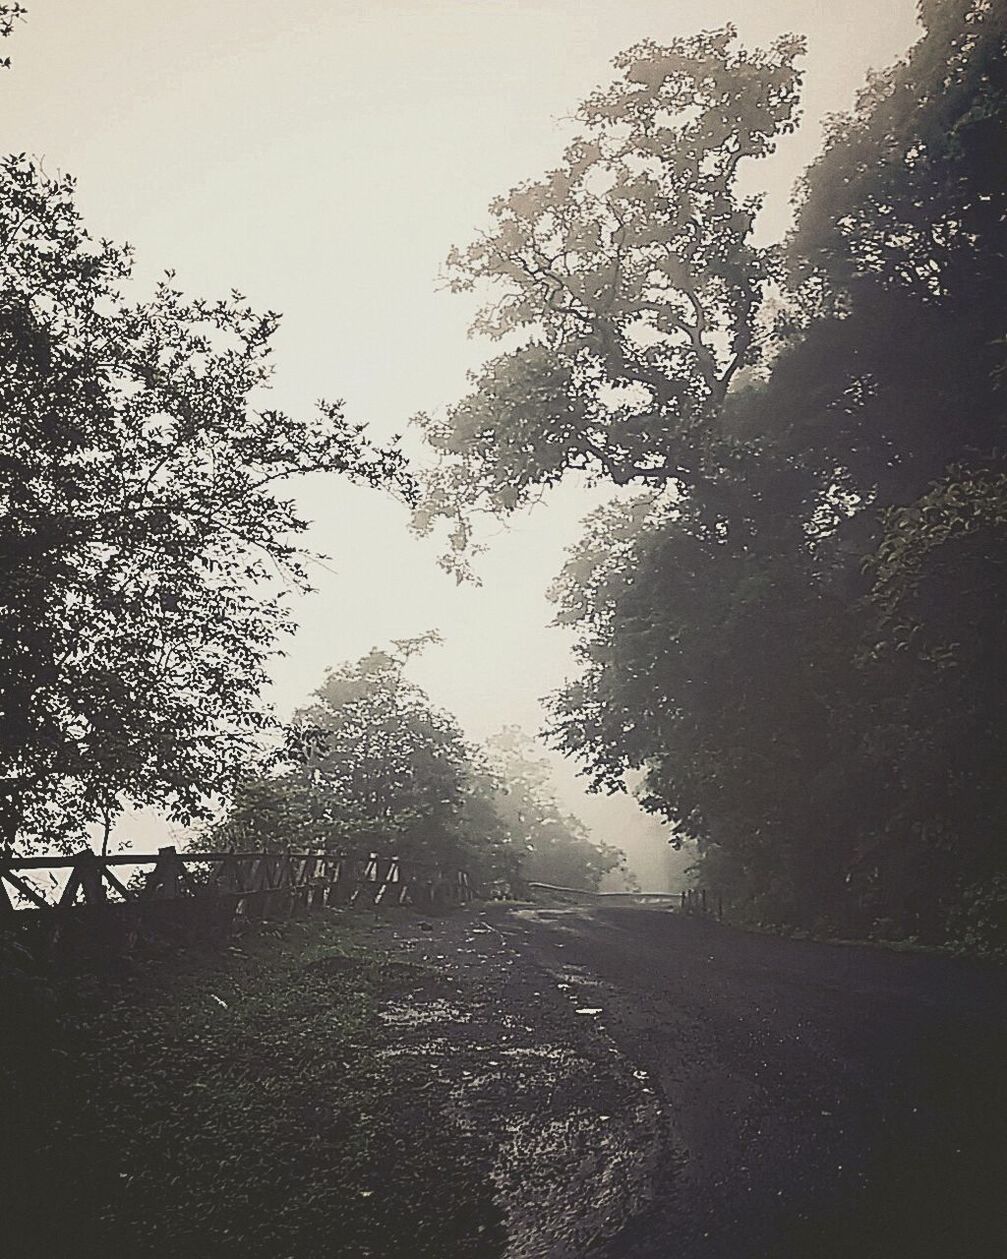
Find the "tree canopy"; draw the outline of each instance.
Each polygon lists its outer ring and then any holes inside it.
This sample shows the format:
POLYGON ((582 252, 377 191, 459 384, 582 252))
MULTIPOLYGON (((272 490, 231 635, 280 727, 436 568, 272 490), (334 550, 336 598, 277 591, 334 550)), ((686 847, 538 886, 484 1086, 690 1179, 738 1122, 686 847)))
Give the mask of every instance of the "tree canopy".
MULTIPOLYGON (((642 803, 699 840, 704 875, 749 915, 808 927, 1007 942, 1003 840, 1005 704, 997 652, 1004 630, 1003 304, 1007 199, 1004 6, 956 0, 921 6, 925 34, 904 60, 870 80, 851 115, 832 119, 823 150, 799 186, 795 228, 781 248, 755 248, 750 238, 755 205, 734 200, 733 171, 744 156, 763 156, 796 115, 798 40, 780 40, 768 54, 737 53, 729 30, 663 48, 642 44, 617 60, 618 80, 581 109, 585 130, 559 170, 493 204, 494 230, 451 260, 459 286, 494 281, 505 295, 482 316, 486 332, 524 335, 520 348, 488 365, 471 394, 426 431, 442 462, 431 479, 422 528, 453 511, 512 510, 577 466, 643 492, 596 512, 554 587, 559 621, 575 629, 582 672, 553 698, 553 736, 603 790, 620 789, 629 771, 643 771, 642 803)), ((469 544, 471 525, 454 531, 455 548, 469 544)))
POLYGON ((49 177, 23 154, 0 161, 0 566, 0 831, 4 843, 78 843, 91 822, 111 822, 125 802, 163 807, 177 820, 197 818, 212 795, 227 788, 266 717, 258 695, 278 636, 291 627, 284 598, 307 581, 298 536, 307 527, 283 489, 290 476, 313 471, 336 473, 375 485, 406 485, 399 454, 373 449, 337 403, 321 403, 313 416, 293 417, 268 405, 270 343, 279 320, 273 312, 258 313, 236 292, 218 302, 186 298, 168 273, 147 300, 137 300, 130 285, 131 251, 88 233, 75 206, 73 180, 49 177))
POLYGON ((290 736, 299 750, 295 775, 318 806, 319 820, 336 843, 398 853, 402 857, 457 859, 470 754, 460 730, 452 717, 436 709, 422 689, 405 676, 406 664, 426 640, 420 639, 398 643, 389 651, 374 651, 354 664, 333 669, 315 694, 315 702, 296 714, 290 736))
POLYGON ((511 512, 573 468, 622 483, 692 482, 717 458, 718 419, 732 381, 761 354, 757 325, 762 299, 779 271, 777 250, 756 246, 751 235, 761 199, 739 195, 737 178, 740 162, 765 157, 795 124, 803 41, 782 37, 767 51, 739 49, 730 26, 661 45, 646 40, 617 57, 618 81, 584 101, 576 116, 584 129, 545 178, 524 183, 490 205, 492 227, 467 248, 451 251, 447 269, 454 290, 491 289, 475 329, 497 339, 517 336, 519 346, 488 363, 473 379, 473 391, 442 418, 418 417, 439 460, 415 523, 427 532, 443 517, 452 522, 450 562, 463 563, 473 511, 511 512))
POLYGON ((374 852, 443 865, 466 866, 486 878, 507 864, 501 849, 510 842, 492 808, 493 781, 477 750, 467 743, 452 716, 437 709, 423 690, 405 674, 410 658, 438 637, 432 634, 402 641, 331 670, 307 707, 298 711, 286 729, 283 745, 269 766, 250 768, 214 841, 230 847, 374 852))
POLYGON ((438 710, 406 672, 411 658, 438 637, 430 634, 400 642, 330 671, 310 705, 295 713, 282 747, 270 764, 249 769, 224 819, 211 833, 214 845, 242 849, 328 850, 352 853, 396 854, 404 859, 467 869, 482 884, 533 879, 593 889, 606 872, 626 863, 623 855, 609 845, 593 843, 581 821, 561 811, 549 784, 549 771, 526 737, 510 727, 482 748, 466 740, 451 715, 438 710))

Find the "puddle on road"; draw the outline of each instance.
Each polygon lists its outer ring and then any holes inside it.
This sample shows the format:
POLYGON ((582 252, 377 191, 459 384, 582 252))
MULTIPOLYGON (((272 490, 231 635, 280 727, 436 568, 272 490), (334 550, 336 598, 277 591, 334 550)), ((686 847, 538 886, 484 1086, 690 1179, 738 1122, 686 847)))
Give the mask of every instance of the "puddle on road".
POLYGON ((581 1057, 567 1047, 550 1044, 530 1046, 515 1046, 500 1050, 501 1055, 513 1058, 527 1058, 541 1061, 562 1062, 572 1066, 573 1064, 588 1066, 587 1060, 581 1057))
POLYGON ((448 1110, 463 1129, 484 1130, 487 1125, 498 1133, 491 1175, 509 1236, 504 1259, 582 1259, 595 1242, 614 1233, 650 1199, 659 1154, 664 1117, 658 1098, 643 1084, 647 1075, 620 1061, 609 1084, 599 1088, 599 1064, 564 1042, 502 1044, 498 1042, 467 1045, 465 1070, 456 1075, 448 1110), (628 1084, 629 1096, 617 1110, 612 1105, 628 1084))
MULTIPOLYGON (((667 1123, 662 1106, 645 1073, 626 1060, 605 1027, 604 1009, 609 1003, 604 984, 582 966, 546 966, 540 980, 527 983, 522 1006, 501 1000, 502 985, 509 983, 520 944, 517 933, 479 926, 467 932, 455 960, 458 970, 481 964, 489 971, 472 1004, 411 995, 389 1003, 379 1016, 397 1042, 379 1051, 384 1059, 420 1059, 424 1070, 445 1088, 445 1118, 482 1145, 488 1139, 489 1172, 509 1236, 504 1259, 583 1259, 602 1239, 612 1236, 650 1200, 667 1123), (484 950, 490 933, 500 938, 500 949, 484 950), (590 1010, 590 1016, 576 1018, 576 1010, 590 1010)), ((536 921, 553 936, 578 930, 578 911, 522 911, 531 926, 536 921)))
POLYGON ((440 1022, 448 1022, 459 1024, 470 1022, 472 1018, 471 1014, 445 999, 439 998, 418 1004, 407 1002, 391 1002, 378 1012, 378 1017, 382 1022, 398 1028, 418 1027, 440 1022))
POLYGON ((580 1072, 590 1072, 591 1063, 568 1047, 550 1044, 535 1046, 516 1046, 499 1049, 498 1054, 511 1074, 526 1077, 524 1083, 525 1089, 541 1085, 552 1088, 561 1080, 569 1078, 580 1072))
POLYGON ((415 1058, 447 1058, 451 1051, 451 1044, 445 1037, 435 1037, 427 1040, 387 1046, 377 1049, 377 1055, 378 1059, 415 1058))
POLYGON ((571 965, 566 965, 562 969, 550 968, 550 973, 558 978, 557 988, 568 988, 572 985, 586 987, 598 988, 607 986, 604 981, 593 975, 583 967, 571 965))

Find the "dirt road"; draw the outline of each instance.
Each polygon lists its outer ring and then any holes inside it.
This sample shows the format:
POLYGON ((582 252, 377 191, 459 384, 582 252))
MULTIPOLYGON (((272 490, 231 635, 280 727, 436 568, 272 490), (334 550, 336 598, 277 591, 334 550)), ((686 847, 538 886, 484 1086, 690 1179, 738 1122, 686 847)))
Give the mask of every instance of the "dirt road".
POLYGON ((396 930, 397 946, 447 969, 459 998, 404 1004, 388 1012, 397 1052, 427 1054, 452 1119, 476 1135, 502 1202, 512 1259, 673 1259, 901 1259, 985 1259, 1007 1254, 1007 974, 1001 969, 944 958, 776 939, 652 909, 495 909, 421 929, 396 930))

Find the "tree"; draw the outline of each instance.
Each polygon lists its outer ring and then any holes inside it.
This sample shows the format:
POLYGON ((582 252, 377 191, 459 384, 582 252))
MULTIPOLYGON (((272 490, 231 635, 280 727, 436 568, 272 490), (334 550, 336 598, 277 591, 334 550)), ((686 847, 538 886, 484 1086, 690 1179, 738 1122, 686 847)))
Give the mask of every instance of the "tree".
POLYGON ((885 765, 886 794, 872 828, 861 825, 850 865, 854 880, 887 916, 899 915, 899 888, 915 922, 939 936, 970 885, 996 886, 1005 859, 994 819, 1003 816, 1003 692, 996 646, 1006 625, 1003 592, 1003 302, 1007 265, 1003 244, 1007 207, 1007 15, 1002 5, 953 0, 920 5, 925 34, 904 59, 869 82, 851 116, 836 120, 821 156, 806 176, 796 230, 788 248, 793 281, 815 291, 810 324, 776 383, 804 410, 797 425, 780 433, 821 463, 846 464, 857 507, 831 549, 865 618, 858 670, 869 679, 876 703, 860 717, 864 745, 885 765))
POLYGON ((518 336, 519 346, 489 363, 473 380, 474 390, 440 420, 419 416, 428 441, 441 457, 416 518, 417 529, 428 532, 443 517, 453 522, 451 542, 457 564, 471 541, 470 515, 479 509, 510 513, 574 468, 616 482, 693 483, 719 464, 719 417, 733 380, 759 357, 758 320, 763 295, 778 273, 777 253, 753 244, 752 229, 760 198, 740 198, 735 185, 740 163, 772 153, 776 138, 794 128, 800 75, 794 64, 803 41, 784 36, 767 53, 737 50, 732 26, 659 46, 645 41, 615 59, 621 76, 611 88, 594 93, 577 112, 584 130, 545 179, 525 183, 491 204, 492 228, 465 250, 453 250, 447 267, 455 291, 494 286, 500 295, 485 306, 474 328, 496 339, 518 336))
POLYGON ((928 32, 906 59, 870 84, 852 117, 835 120, 823 154, 806 176, 798 226, 785 251, 792 291, 774 356, 760 380, 732 390, 721 411, 725 429, 737 438, 736 457, 676 501, 647 499, 597 515, 557 586, 561 620, 577 628, 584 674, 555 699, 556 733, 565 749, 583 757, 599 785, 612 787, 629 768, 645 770, 645 803, 700 838, 704 868, 762 917, 847 930, 885 930, 941 939, 966 901, 985 913, 1005 886, 997 820, 1003 816, 1004 699, 997 653, 1007 619, 1003 596, 1003 398, 1001 394, 1004 188, 1005 17, 1002 5, 925 5, 928 32))
MULTIPOLYGON (((855 630, 835 593, 815 577, 809 556, 783 548, 778 532, 762 531, 759 498, 747 505, 747 518, 731 515, 727 529, 710 528, 688 500, 672 505, 645 498, 596 511, 553 589, 560 623, 575 629, 580 673, 551 699, 552 734, 561 750, 582 760, 596 790, 621 790, 627 774, 643 773, 637 792, 641 805, 672 822, 677 839, 696 839, 704 868, 718 870, 720 888, 741 900, 758 899, 760 912, 797 916, 810 909, 819 918, 843 884, 847 809, 837 810, 834 758, 839 750, 841 719, 864 687, 852 687, 845 666, 856 646, 855 630)), ((862 806, 871 803, 849 755, 843 767, 862 806)))
POLYGON ((331 671, 315 696, 315 703, 297 713, 292 734, 303 753, 298 773, 322 808, 321 822, 337 845, 348 843, 421 859, 455 858, 469 754, 459 728, 449 716, 434 709, 423 690, 405 677, 404 669, 410 657, 435 635, 396 643, 392 651, 374 651, 357 662, 331 671))
POLYGON ((297 712, 286 732, 286 744, 277 758, 278 774, 250 775, 234 802, 224 829, 230 842, 243 847, 328 847, 339 851, 389 852, 419 860, 458 862, 463 846, 462 817, 471 769, 471 751, 452 717, 434 708, 424 690, 404 675, 410 659, 438 636, 428 635, 396 643, 387 651, 373 650, 357 661, 332 669, 315 693, 315 702, 297 712))
POLYGON ((1002 239, 1007 211, 1007 143, 1003 124, 1007 74, 1007 17, 1003 5, 966 0, 943 0, 920 6, 926 33, 903 60, 869 80, 852 114, 833 118, 822 152, 800 182, 796 225, 786 251, 795 334, 787 354, 774 365, 769 403, 774 439, 801 457, 844 469, 851 489, 865 501, 906 505, 968 456, 982 459, 1003 442, 1003 398, 990 388, 991 376, 1002 363, 1002 297, 1007 275, 1002 239))
POLYGON ((354 663, 332 669, 315 695, 315 702, 296 713, 273 771, 249 773, 236 794, 226 819, 213 836, 218 847, 314 849, 395 854, 402 858, 467 868, 476 879, 492 878, 511 869, 505 849, 511 840, 494 807, 496 780, 477 749, 467 743, 453 718, 435 708, 423 690, 405 676, 410 659, 438 636, 432 634, 397 642, 387 651, 376 650, 354 663))
POLYGON ((788 252, 790 274, 797 283, 816 275, 828 281, 818 294, 843 301, 864 279, 911 292, 922 306, 970 291, 982 311, 1001 290, 1005 259, 987 246, 1002 230, 1007 182, 1003 160, 1007 146, 1002 127, 1007 18, 1002 5, 975 0, 922 0, 919 13, 926 33, 905 57, 883 72, 871 75, 852 113, 832 118, 821 154, 809 168, 799 188, 798 219, 788 252))
POLYGON ((629 879, 625 855, 613 846, 592 841, 584 824, 572 814, 562 812, 550 787, 548 766, 535 752, 534 744, 517 727, 506 727, 487 744, 487 755, 496 779, 493 802, 497 814, 506 828, 511 851, 515 854, 515 873, 523 880, 549 883, 558 886, 596 890, 605 874, 618 869, 629 879))
POLYGON ((0 570, 0 811, 3 842, 52 845, 79 843, 89 822, 110 823, 125 802, 164 808, 179 821, 202 815, 208 798, 227 789, 268 717, 258 699, 267 662, 290 623, 284 600, 288 590, 307 586, 299 536, 307 526, 281 488, 294 475, 322 470, 408 490, 398 453, 371 449, 337 404, 321 403, 314 416, 298 419, 265 405, 275 313, 257 314, 237 292, 218 302, 186 299, 167 274, 150 299, 136 303, 129 292, 130 250, 90 238, 75 207, 72 179, 50 179, 24 155, 0 162, 0 570))

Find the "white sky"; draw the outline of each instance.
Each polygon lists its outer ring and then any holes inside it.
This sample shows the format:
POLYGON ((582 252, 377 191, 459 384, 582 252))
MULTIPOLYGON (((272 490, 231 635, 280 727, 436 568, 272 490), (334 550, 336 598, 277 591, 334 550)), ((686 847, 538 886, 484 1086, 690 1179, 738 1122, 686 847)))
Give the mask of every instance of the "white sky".
MULTIPOLYGON (((491 347, 466 338, 472 303, 437 289, 436 278, 450 245, 468 243, 493 196, 553 165, 570 133, 569 114, 588 91, 612 79, 611 57, 640 38, 666 39, 733 21, 749 46, 793 30, 808 35, 803 126, 769 162, 754 165, 748 179, 771 192, 762 231, 776 236, 786 227, 789 187, 818 148, 823 115, 849 107, 869 68, 883 68, 916 38, 913 0, 285 0, 29 0, 29 19, 6 44, 14 68, 0 77, 0 145, 44 158, 46 169, 77 175, 80 203, 92 232, 134 244, 142 283, 171 266, 185 290, 208 297, 238 287, 256 305, 285 313, 276 344, 275 404, 292 411, 322 396, 345 399, 349 418, 369 422, 379 438, 401 430, 417 410, 437 411, 457 398, 491 347)), ((403 508, 377 494, 319 477, 298 496, 313 524, 308 544, 330 556, 333 572, 313 570, 317 591, 298 605, 301 629, 275 670, 277 704, 286 712, 304 701, 328 667, 374 647, 437 627, 446 641, 416 664, 412 675, 479 740, 509 722, 536 732, 543 720, 538 701, 572 670, 566 634, 547 627, 553 612, 543 596, 587 510, 605 496, 572 485, 497 540, 481 565, 482 588, 458 587, 436 567, 436 545, 410 537, 403 508)), ((585 800, 567 768, 557 774, 564 802, 593 824, 599 836, 626 847, 645 884, 657 886, 661 862, 654 828, 628 800, 585 800)))

